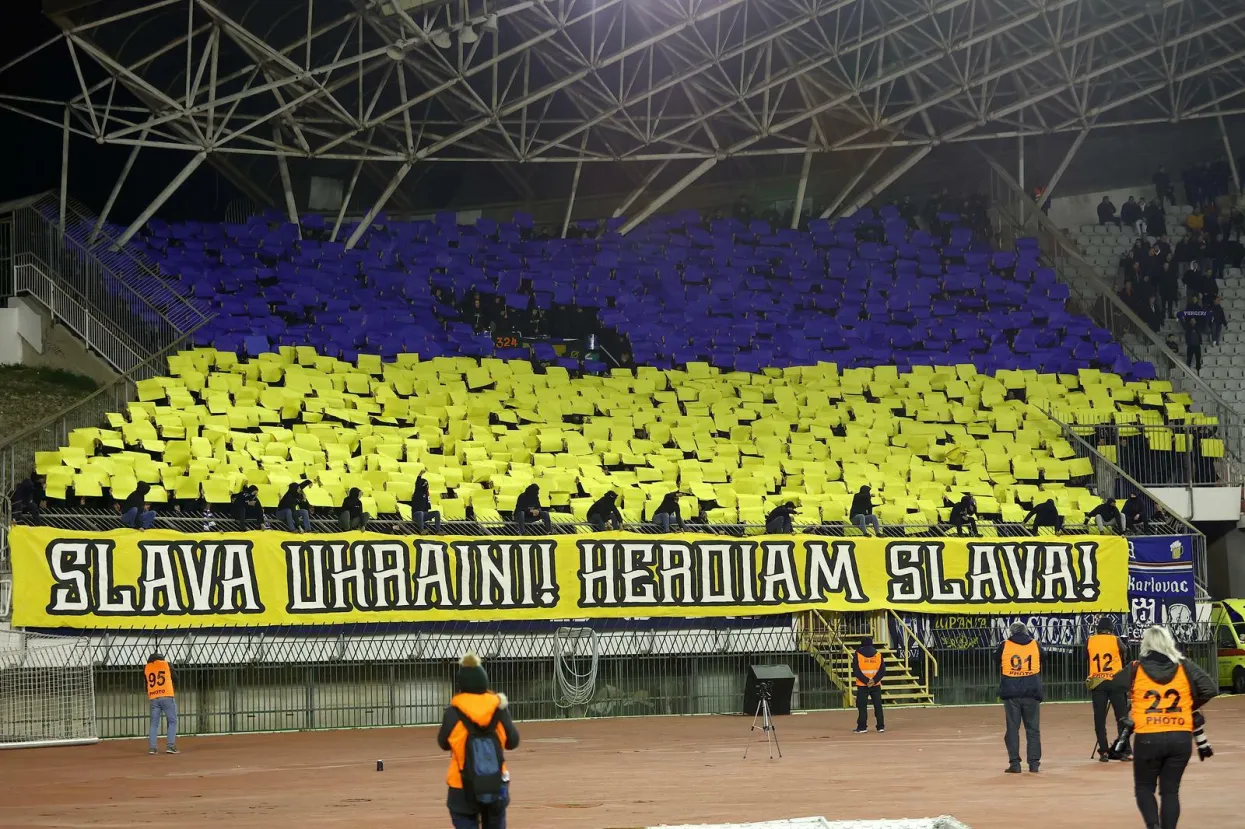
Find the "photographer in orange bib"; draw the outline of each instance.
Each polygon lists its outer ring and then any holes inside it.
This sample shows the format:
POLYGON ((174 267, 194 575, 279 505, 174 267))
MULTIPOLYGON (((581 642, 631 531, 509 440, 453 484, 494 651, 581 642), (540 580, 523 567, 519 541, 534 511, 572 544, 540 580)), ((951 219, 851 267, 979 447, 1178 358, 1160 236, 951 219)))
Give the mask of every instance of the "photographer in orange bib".
POLYGON ((1005 772, 1011 774, 1021 774, 1021 765, 1019 743, 1019 730, 1023 723, 1026 737, 1026 758, 1029 771, 1036 774, 1040 769, 1041 751, 1039 705, 1045 697, 1041 677, 1042 651, 1024 623, 1016 622, 1010 626, 1009 636, 995 652, 1001 668, 999 696, 1004 705, 1006 721, 1005 743, 1009 756, 1009 765, 1005 772))
POLYGON ((1129 665, 1127 681, 1130 717, 1124 726, 1134 732, 1134 787, 1137 804, 1148 829, 1176 829, 1180 814, 1179 790, 1182 777, 1192 753, 1196 720, 1202 717, 1194 712, 1219 693, 1217 683, 1196 664, 1182 657, 1170 632, 1163 626, 1153 625, 1142 636, 1139 661, 1129 665), (1155 795, 1156 785, 1162 800, 1161 810, 1155 795))
POLYGON ((1115 633, 1114 623, 1104 616, 1098 623, 1095 633, 1088 638, 1087 645, 1088 670, 1087 686, 1090 690, 1099 761, 1105 763, 1110 761, 1131 759, 1131 751, 1123 724, 1127 717, 1127 692, 1125 667, 1126 645, 1115 633), (1107 740, 1106 721, 1108 706, 1112 710, 1117 726, 1116 742, 1112 743, 1107 740))
POLYGON ((149 698, 150 714, 149 745, 149 755, 157 755, 161 715, 163 715, 167 724, 166 754, 179 754, 176 744, 178 715, 171 669, 168 663, 160 653, 152 653, 143 669, 144 683, 149 698))

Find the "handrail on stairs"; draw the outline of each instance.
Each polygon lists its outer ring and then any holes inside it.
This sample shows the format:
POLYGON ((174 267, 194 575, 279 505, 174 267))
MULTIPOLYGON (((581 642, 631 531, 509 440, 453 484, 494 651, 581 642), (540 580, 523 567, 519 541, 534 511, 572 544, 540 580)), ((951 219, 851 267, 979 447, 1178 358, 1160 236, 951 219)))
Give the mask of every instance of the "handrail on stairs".
MULTIPOLYGON (((839 633, 837 626, 819 610, 811 609, 806 612, 806 620, 804 634, 806 638, 805 644, 806 650, 821 653, 823 649, 816 644, 815 635, 823 633, 827 636, 830 644, 828 653, 833 654, 836 649, 842 649, 845 653, 849 653, 850 649, 839 633)), ((836 688, 843 694, 844 704, 848 705, 852 690, 838 673, 827 666, 823 666, 827 675, 836 688)))
POLYGON ((894 609, 888 608, 886 612, 899 625, 903 640, 903 647, 901 652, 906 660, 909 649, 909 642, 915 642, 923 654, 924 668, 922 677, 925 691, 932 700, 931 679, 939 675, 939 666, 938 659, 915 632, 894 609))

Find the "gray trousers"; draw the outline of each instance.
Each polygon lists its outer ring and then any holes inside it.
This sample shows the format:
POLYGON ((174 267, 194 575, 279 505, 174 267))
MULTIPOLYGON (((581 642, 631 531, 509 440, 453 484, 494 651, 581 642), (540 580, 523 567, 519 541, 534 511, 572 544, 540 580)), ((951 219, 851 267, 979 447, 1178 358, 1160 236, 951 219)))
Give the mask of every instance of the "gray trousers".
POLYGON ((172 748, 176 743, 178 714, 176 702, 174 697, 164 697, 150 700, 150 712, 149 749, 156 750, 160 724, 161 714, 163 714, 167 723, 167 747, 172 748))
POLYGON ((1031 770, 1035 770, 1041 761, 1041 749, 1039 719, 1039 710, 1040 704, 1037 700, 1028 698, 1003 699, 1006 720, 1005 743, 1008 752, 1010 766, 1020 766, 1019 731, 1023 723, 1026 739, 1026 760, 1031 770))

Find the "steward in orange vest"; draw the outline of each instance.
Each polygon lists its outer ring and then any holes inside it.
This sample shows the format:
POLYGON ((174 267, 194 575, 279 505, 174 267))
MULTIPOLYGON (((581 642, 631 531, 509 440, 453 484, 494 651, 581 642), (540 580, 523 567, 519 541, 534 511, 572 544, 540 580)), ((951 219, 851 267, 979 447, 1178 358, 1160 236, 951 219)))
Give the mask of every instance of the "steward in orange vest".
POLYGON ((1009 756, 1009 765, 1005 772, 1015 774, 1021 773, 1021 761, 1019 747, 1019 730, 1023 723, 1026 737, 1026 758, 1030 772, 1039 772, 1041 753, 1039 706, 1044 697, 1041 675, 1043 655, 1039 646, 1023 623, 1015 622, 1010 627, 1009 635, 996 650, 995 657, 1001 672, 999 695, 1005 710, 1005 743, 1009 756))
POLYGON ((445 713, 437 739, 440 748, 451 753, 447 777, 448 790, 447 803, 454 829, 502 829, 509 800, 509 775, 502 752, 515 749, 519 744, 519 733, 507 709, 508 702, 505 695, 489 691, 489 680, 479 657, 472 652, 462 657, 456 679, 456 693, 445 713))
POLYGON ((166 723, 166 754, 180 754, 176 745, 178 716, 174 688, 172 671, 168 663, 160 653, 152 653, 143 669, 143 684, 149 700, 150 716, 149 739, 149 755, 157 755, 159 730, 162 715, 166 723))
POLYGON ((1125 685, 1127 648, 1125 642, 1115 634, 1114 624, 1110 618, 1104 617, 1098 621, 1096 632, 1088 638, 1086 647, 1087 661, 1087 685, 1090 690, 1095 732, 1097 737, 1099 761, 1105 763, 1112 759, 1121 760, 1131 759, 1131 749, 1126 738, 1119 753, 1113 749, 1113 743, 1108 742, 1106 723, 1107 711, 1110 706, 1117 724, 1116 741, 1123 733, 1123 723, 1127 718, 1127 689, 1125 685))
POLYGON ((880 733, 885 732, 881 686, 886 670, 883 658, 876 648, 871 637, 862 637, 861 643, 854 653, 852 659, 852 671, 856 687, 856 701, 858 717, 855 733, 866 733, 868 706, 871 701, 874 709, 876 730, 880 733))
POLYGON ((1134 791, 1139 810, 1147 826, 1176 827, 1180 812, 1179 793, 1180 781, 1191 756, 1194 739, 1195 712, 1218 693, 1218 684, 1194 662, 1183 659, 1169 631, 1161 625, 1153 625, 1142 636, 1139 660, 1127 668, 1130 721, 1125 725, 1134 729, 1134 791), (1161 812, 1155 794, 1156 788, 1160 789, 1162 800, 1161 812))

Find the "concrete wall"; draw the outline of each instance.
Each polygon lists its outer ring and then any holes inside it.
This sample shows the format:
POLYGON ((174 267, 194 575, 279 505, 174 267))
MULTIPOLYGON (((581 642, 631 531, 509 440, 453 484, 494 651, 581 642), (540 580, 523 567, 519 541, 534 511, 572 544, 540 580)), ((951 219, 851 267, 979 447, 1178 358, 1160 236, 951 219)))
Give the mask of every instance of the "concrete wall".
POLYGON ((90 377, 102 385, 112 382, 118 375, 107 363, 87 348, 73 333, 63 326, 55 324, 50 314, 35 301, 16 297, 8 299, 6 308, 0 308, 0 364, 19 364, 34 367, 65 370, 90 377))

